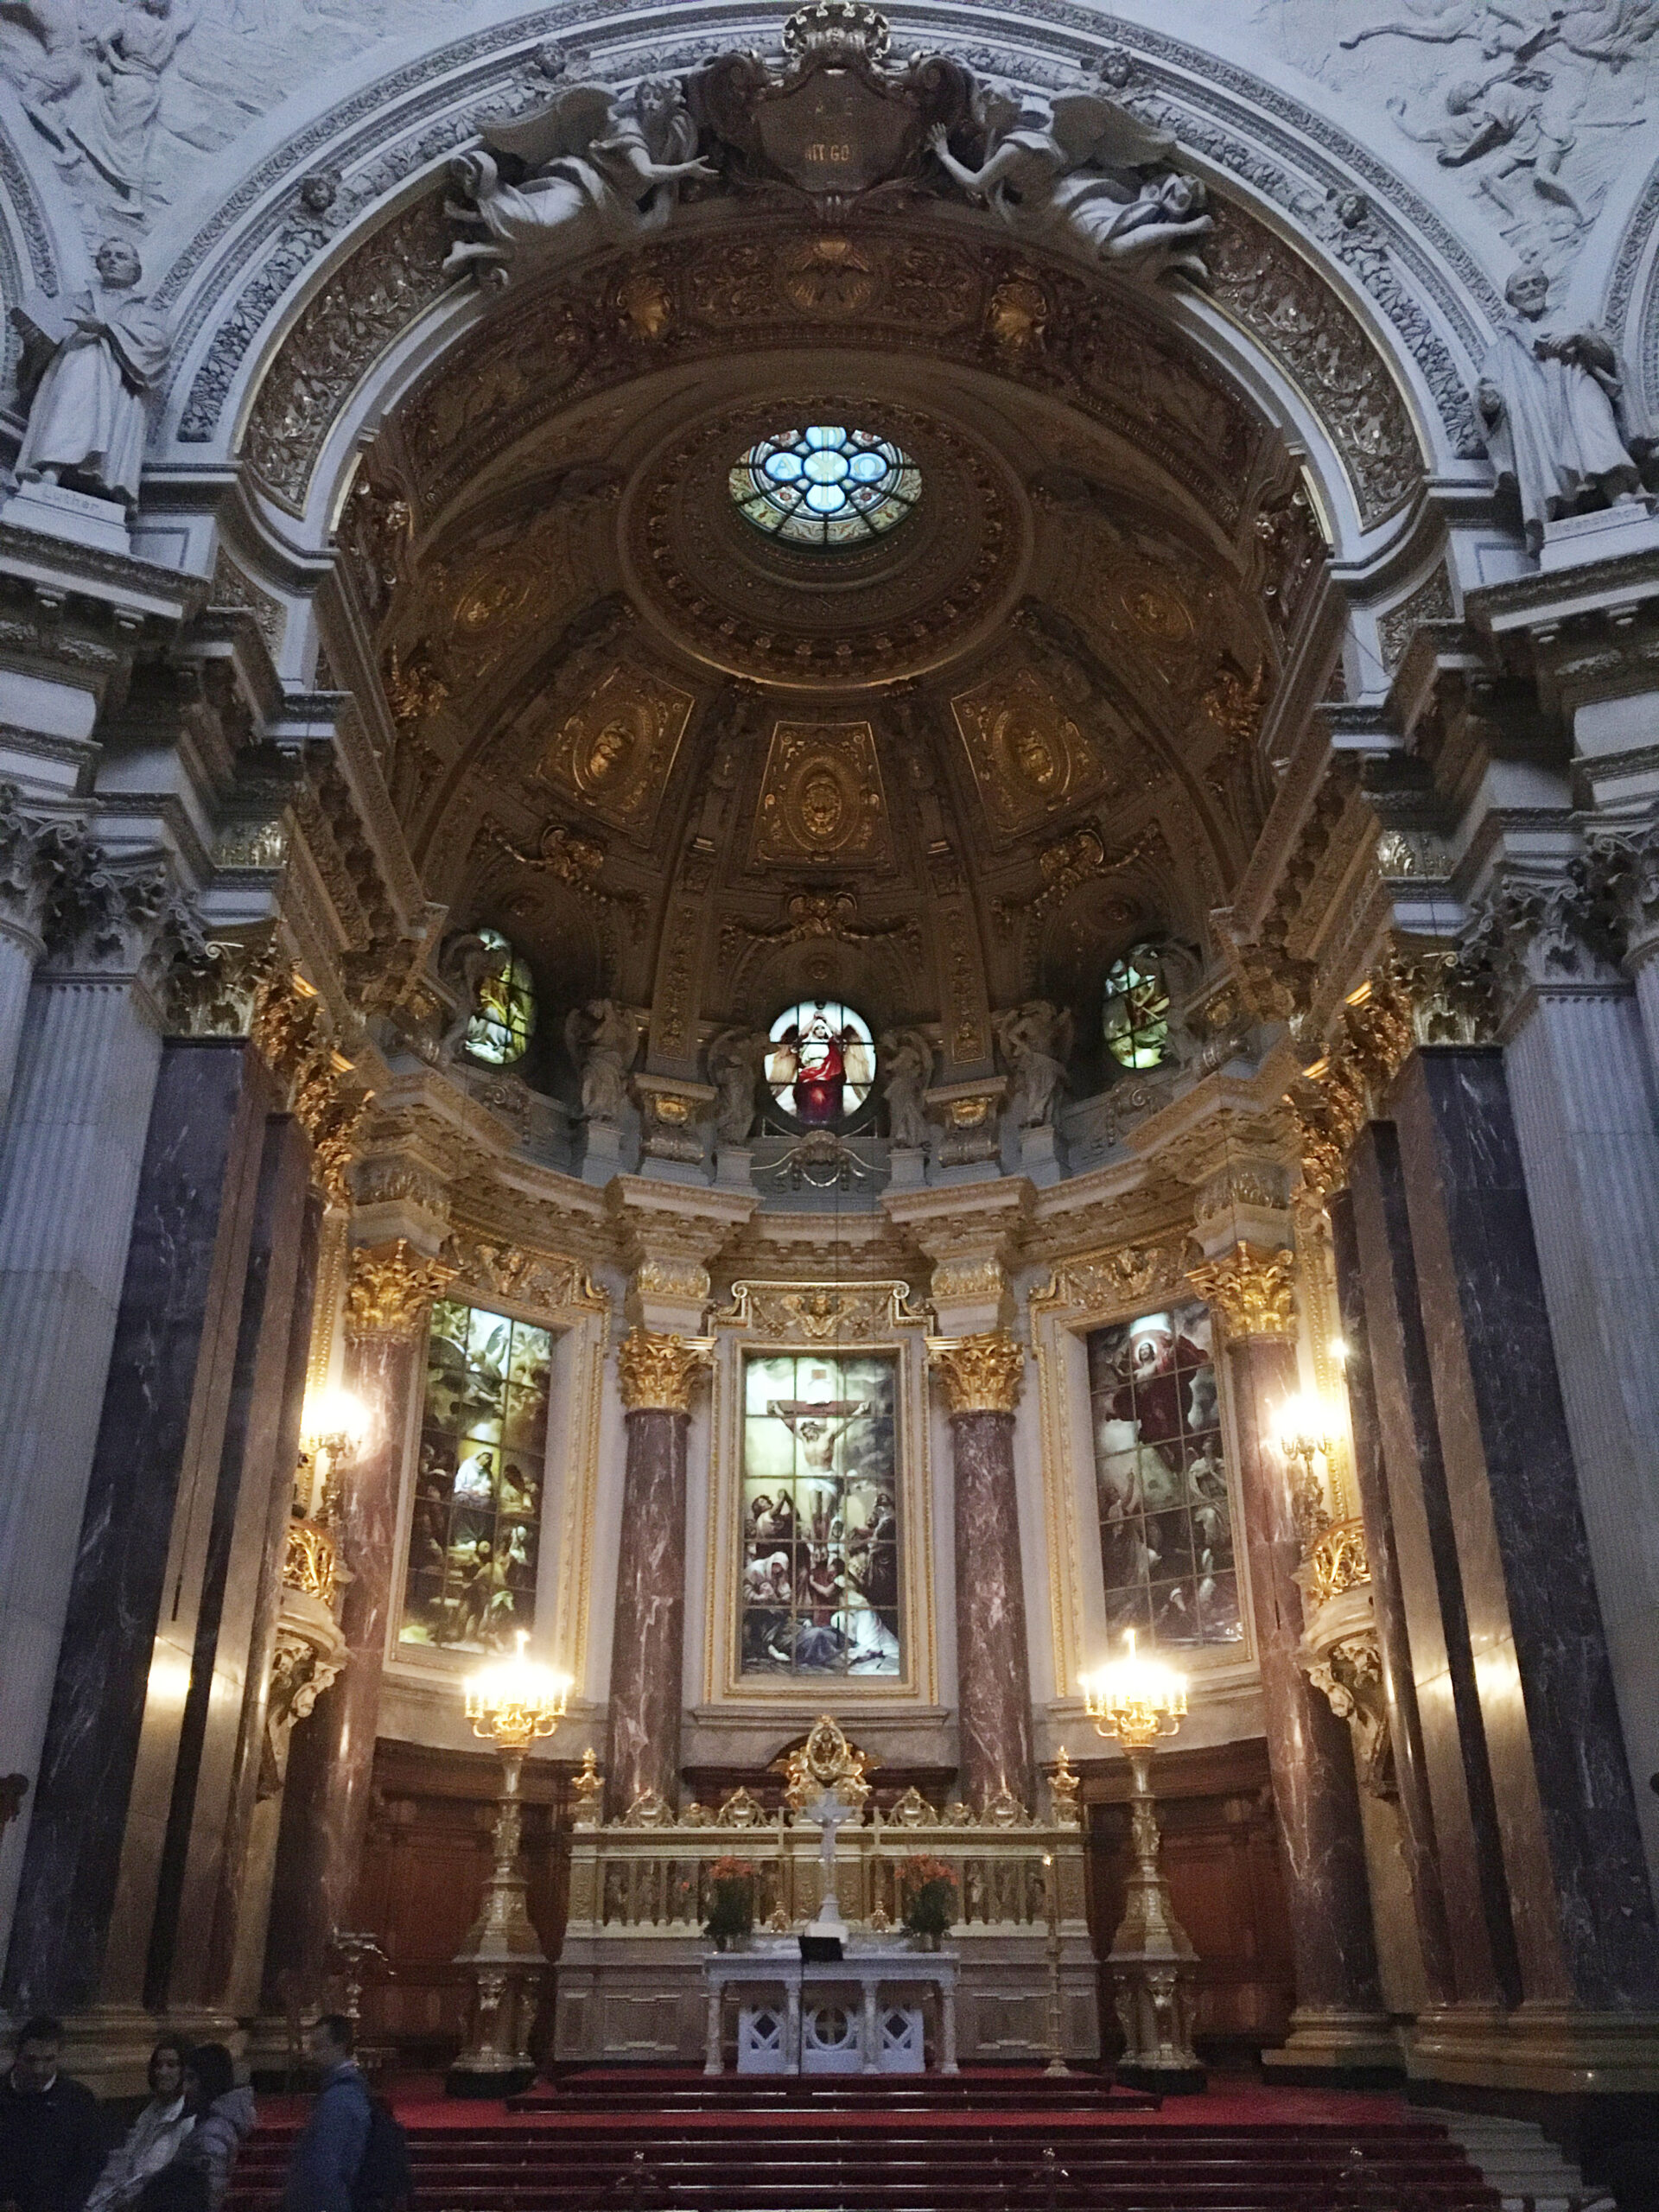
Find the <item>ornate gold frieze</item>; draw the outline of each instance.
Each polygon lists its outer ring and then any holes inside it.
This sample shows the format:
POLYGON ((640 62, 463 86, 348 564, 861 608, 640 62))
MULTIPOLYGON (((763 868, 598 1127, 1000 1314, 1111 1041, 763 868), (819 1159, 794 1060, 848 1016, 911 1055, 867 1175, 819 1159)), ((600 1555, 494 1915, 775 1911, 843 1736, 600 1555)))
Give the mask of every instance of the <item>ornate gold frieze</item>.
POLYGON ((712 1363, 713 1338, 687 1338, 676 1332, 663 1334, 635 1325, 623 1339, 617 1354, 619 1385, 626 1410, 663 1410, 689 1413, 692 1391, 699 1375, 712 1363))
POLYGON ((868 721, 845 722, 779 721, 773 727, 751 846, 751 860, 759 866, 808 862, 886 868, 892 864, 891 838, 885 796, 872 727, 868 721))
POLYGON ((856 1342, 887 1336, 894 1328, 926 1326, 927 1315, 909 1306, 910 1284, 897 1279, 836 1285, 740 1279, 732 1285, 732 1304, 715 1315, 716 1325, 749 1329, 759 1337, 787 1340, 856 1342))
POLYGON ((346 1336, 357 1340, 377 1338, 414 1339, 423 1328, 429 1306, 453 1281, 457 1271, 452 1263, 419 1253, 405 1238, 385 1244, 353 1248, 346 1303, 346 1336))
POLYGON ((993 834, 1002 839, 1016 836, 1063 809, 1117 788, 1122 779, 1096 740, 1063 702, 1042 673, 1029 664, 998 671, 951 700, 951 708, 993 834))
POLYGON ((1183 1256, 1186 1240, 1184 1235, 1166 1243, 1130 1243, 1108 1252, 1069 1262, 1055 1269, 1047 1286, 1033 1294, 1033 1307, 1066 1307, 1086 1313, 1103 1312, 1147 1299, 1168 1295, 1179 1289, 1186 1274, 1183 1256))
POLYGON ((587 698, 569 715, 541 759, 536 772, 570 801, 586 808, 613 826, 641 837, 648 836, 694 703, 692 696, 657 673, 625 661, 615 663, 587 698))
POLYGON ((1007 1278, 1001 1262, 994 1256, 964 1256, 944 1259, 934 1267, 930 1287, 935 1305, 1000 1300, 1007 1287, 1007 1278))
POLYGON ((954 1338, 931 1338, 926 1340, 930 1367, 941 1379, 951 1416, 985 1412, 1013 1414, 1024 1381, 1025 1347, 1004 1331, 989 1331, 954 1338))
POLYGON ((1228 1254, 1187 1268, 1188 1278, 1197 1293, 1221 1318, 1230 1338, 1288 1338, 1295 1333, 1294 1255, 1287 1249, 1270 1249, 1241 1241, 1228 1254))
POLYGON ((584 1263, 567 1257, 526 1251, 513 1244, 484 1239, 461 1237, 447 1248, 456 1264, 457 1288, 510 1300, 543 1312, 575 1307, 600 1312, 608 1310, 608 1299, 594 1285, 584 1263))
POLYGON ((1308 1550, 1309 1595, 1314 1607, 1322 1606, 1338 1596, 1371 1580, 1363 1521, 1357 1516, 1330 1523, 1316 1537, 1308 1550))

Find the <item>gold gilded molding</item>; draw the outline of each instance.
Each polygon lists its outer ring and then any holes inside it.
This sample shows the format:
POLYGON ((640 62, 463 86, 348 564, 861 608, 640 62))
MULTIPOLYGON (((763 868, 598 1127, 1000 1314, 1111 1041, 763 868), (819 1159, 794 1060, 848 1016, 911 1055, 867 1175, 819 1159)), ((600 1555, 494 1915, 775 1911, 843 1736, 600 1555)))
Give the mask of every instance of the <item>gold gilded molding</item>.
POLYGON ((335 1541, 332 1531, 308 1519, 289 1522, 282 1578, 284 1586, 314 1598, 325 1605, 332 1605, 335 1593, 337 1558, 335 1541))
POLYGON ((1186 1273, 1183 1262, 1185 1235, 1168 1244, 1128 1244, 1111 1251, 1071 1262, 1056 1268, 1046 1287, 1034 1293, 1030 1301, 1033 1308, 1070 1307, 1090 1313, 1172 1293, 1179 1287, 1186 1273))
POLYGON ((926 1326, 927 1313, 910 1309, 910 1284, 897 1279, 831 1286, 791 1281, 740 1280, 732 1284, 732 1304, 715 1315, 716 1325, 752 1330, 758 1337, 789 1340, 856 1342, 887 1336, 893 1328, 926 1326))
MULTIPOLYGON (((1297 1124, 1305 1181, 1313 1192, 1323 1198, 1346 1183, 1349 1154, 1363 1127, 1411 1052, 1418 1038, 1417 976, 1392 957, 1342 1003, 1327 1051, 1287 1090, 1287 1101, 1297 1124)), ((1424 985, 1438 988, 1440 971, 1424 969, 1424 985)))
POLYGON ((648 836, 694 703, 692 695, 653 672, 624 661, 613 664, 588 697, 567 717, 541 759, 536 772, 565 797, 619 830, 648 836))
POLYGON ((989 1331, 957 1338, 929 1338, 926 1342, 930 1367, 944 1385, 951 1417, 982 1412, 1013 1414, 1023 1383, 1025 1350, 1019 1341, 1004 1331, 989 1331))
POLYGON ((1219 1315, 1230 1337, 1240 1339, 1291 1337, 1295 1333, 1294 1255, 1288 1248, 1271 1249, 1241 1241, 1228 1254, 1187 1268, 1188 1278, 1197 1293, 1219 1315))
POLYGON ((711 1363, 715 1339, 681 1337, 677 1332, 661 1334, 636 1325, 621 1341, 617 1356, 619 1385, 626 1410, 689 1412, 692 1389, 700 1373, 711 1363))
POLYGON ((359 1341, 375 1338, 412 1339, 421 1332, 429 1304, 446 1289, 458 1271, 452 1263, 418 1253, 404 1237, 387 1244, 353 1248, 346 1305, 346 1336, 359 1341))
POLYGON ((320 995, 292 964, 268 959, 261 969, 247 1027, 251 1040, 288 1093, 289 1107, 312 1146, 318 1183, 332 1206, 349 1204, 346 1172, 353 1158, 373 1093, 359 1087, 351 1063, 329 1043, 329 1021, 320 995))
POLYGON ((880 867, 891 865, 892 849, 885 796, 872 727, 867 721, 842 723, 779 721, 773 727, 752 842, 751 859, 759 865, 808 861, 880 867))
POLYGON ((1369 1584, 1371 1579, 1363 1522, 1358 1516, 1332 1523, 1317 1535, 1308 1550, 1309 1598, 1316 1608, 1357 1587, 1369 1584))
POLYGON ((1012 836, 1115 782, 1100 747, 1036 670, 1027 665, 996 672, 951 700, 951 708, 991 830, 1000 837, 1012 836))
POLYGON ((530 1252, 511 1243, 461 1236, 449 1247, 457 1265, 458 1287, 489 1297, 499 1297, 543 1311, 575 1307, 602 1313, 608 1310, 609 1300, 594 1283, 584 1263, 563 1255, 530 1252))

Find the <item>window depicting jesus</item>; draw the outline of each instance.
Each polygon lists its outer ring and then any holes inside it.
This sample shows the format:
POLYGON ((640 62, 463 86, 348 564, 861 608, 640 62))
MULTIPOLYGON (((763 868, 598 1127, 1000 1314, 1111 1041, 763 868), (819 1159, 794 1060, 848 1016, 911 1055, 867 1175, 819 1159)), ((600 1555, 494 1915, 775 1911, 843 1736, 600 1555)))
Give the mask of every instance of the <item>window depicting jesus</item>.
POLYGON ((874 1078, 874 1047, 868 1025, 854 1010, 835 1001, 813 1001, 791 1006, 776 1018, 770 1029, 766 1068, 767 1084, 779 1109, 810 1128, 832 1128, 855 1114, 868 1095, 874 1078))
POLYGON ((741 1671, 746 1675, 896 1676, 901 1672, 894 1362, 889 1356, 814 1354, 752 1357, 746 1363, 739 1640, 741 1671))

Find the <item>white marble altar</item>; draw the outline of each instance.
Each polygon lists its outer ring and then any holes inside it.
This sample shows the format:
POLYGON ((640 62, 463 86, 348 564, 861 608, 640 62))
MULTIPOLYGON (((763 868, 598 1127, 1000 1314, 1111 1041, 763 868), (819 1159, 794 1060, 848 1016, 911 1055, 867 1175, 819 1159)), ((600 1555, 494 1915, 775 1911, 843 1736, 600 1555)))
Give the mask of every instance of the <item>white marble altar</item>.
POLYGON ((880 2014, 881 1992, 899 1987, 937 1989, 939 2006, 938 2072, 957 2074, 956 1999, 960 1960, 955 1951, 918 1952, 899 1942, 853 1945, 840 1961, 804 1961, 792 1937, 749 1951, 708 1954, 702 1962, 706 2008, 705 2074, 723 2073, 723 2001, 732 1989, 779 1991, 784 2018, 781 2039, 751 2021, 749 2036, 739 2035, 738 2072, 906 2072, 919 2070, 920 2037, 909 2031, 889 2037, 883 2033, 880 2014), (840 1992, 842 2005, 851 2012, 850 1992, 858 1992, 857 2030, 850 2045, 803 2029, 814 1993, 840 1992))

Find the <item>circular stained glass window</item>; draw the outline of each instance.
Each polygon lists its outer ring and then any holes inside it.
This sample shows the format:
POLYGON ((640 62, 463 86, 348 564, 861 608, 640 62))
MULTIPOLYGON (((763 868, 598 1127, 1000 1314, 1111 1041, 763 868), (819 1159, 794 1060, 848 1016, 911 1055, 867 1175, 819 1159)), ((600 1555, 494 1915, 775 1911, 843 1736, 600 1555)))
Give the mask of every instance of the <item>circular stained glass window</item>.
POLYGON ((789 543, 832 549, 867 543, 891 530, 907 516, 921 496, 921 470, 900 448, 871 431, 835 424, 782 429, 749 448, 733 467, 729 480, 732 498, 744 516, 761 531, 789 543))
POLYGON ((767 1084, 779 1109, 810 1127, 835 1127, 857 1110, 869 1093, 874 1077, 874 1042, 863 1017, 842 1003, 825 1001, 797 1003, 779 1014, 770 1027, 765 1068, 767 1084))

